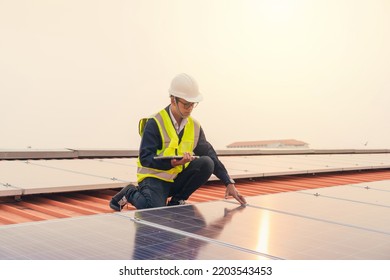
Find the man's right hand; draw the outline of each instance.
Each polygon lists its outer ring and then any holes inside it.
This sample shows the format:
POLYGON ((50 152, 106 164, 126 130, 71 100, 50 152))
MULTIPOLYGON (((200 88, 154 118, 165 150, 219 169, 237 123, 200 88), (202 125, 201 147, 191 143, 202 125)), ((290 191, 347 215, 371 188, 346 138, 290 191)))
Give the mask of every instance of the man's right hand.
POLYGON ((175 166, 183 165, 187 163, 192 161, 195 157, 193 157, 190 153, 186 152, 185 154, 184 152, 183 158, 179 160, 180 159, 172 159, 171 162, 172 167, 177 167, 175 166))

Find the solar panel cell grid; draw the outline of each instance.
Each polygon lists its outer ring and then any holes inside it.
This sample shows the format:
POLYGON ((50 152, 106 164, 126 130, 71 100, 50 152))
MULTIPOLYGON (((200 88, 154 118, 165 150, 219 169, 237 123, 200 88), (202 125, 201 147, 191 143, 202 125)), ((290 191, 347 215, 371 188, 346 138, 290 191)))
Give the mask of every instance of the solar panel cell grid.
POLYGON ((390 227, 388 221, 390 214, 390 194, 388 182, 348 185, 266 195, 247 198, 249 205, 241 208, 234 200, 225 200, 181 206, 89 216, 0 227, 0 259, 262 259, 266 258, 295 259, 390 259, 390 227))

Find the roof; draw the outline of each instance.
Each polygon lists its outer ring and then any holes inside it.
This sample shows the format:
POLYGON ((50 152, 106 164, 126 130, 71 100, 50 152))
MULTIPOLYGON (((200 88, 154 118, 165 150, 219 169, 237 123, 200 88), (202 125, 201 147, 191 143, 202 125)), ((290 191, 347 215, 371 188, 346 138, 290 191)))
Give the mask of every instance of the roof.
MULTIPOLYGON (((17 159, 0 161, 0 169, 2 176, 0 180, 0 225, 12 224, 53 219, 112 212, 108 205, 109 201, 114 194, 130 181, 136 181, 132 171, 135 167, 135 158, 105 158, 109 151, 87 152, 77 152, 79 158, 68 158, 57 159, 58 151, 47 151, 39 155, 43 158, 35 158, 37 154, 16 153, 17 159), (18 158, 34 158, 34 160, 25 161, 18 158), (25 175, 20 177, 20 172, 25 175), (88 154, 88 158, 83 157, 88 154)), ((364 150, 360 155, 356 152, 344 154, 330 153, 324 155, 321 151, 314 155, 309 153, 303 155, 285 154, 259 155, 247 156, 245 152, 242 156, 224 156, 223 152, 219 152, 230 174, 237 182, 237 186, 244 196, 252 196, 305 189, 339 185, 378 180, 390 179, 390 153, 385 152, 369 154, 364 150)), ((214 177, 190 197, 190 202, 202 202, 221 199, 224 197, 224 186, 214 177)), ((128 206, 128 210, 134 210, 133 206, 128 206)), ((118 152, 112 154, 118 157, 118 152)))
POLYGON ((390 257, 386 248, 390 242, 390 230, 382 217, 387 217, 390 203, 390 153, 386 151, 346 151, 295 153, 247 155, 247 151, 239 156, 230 154, 220 155, 224 163, 237 182, 237 190, 247 198, 249 204, 246 210, 238 209, 234 200, 223 200, 225 187, 214 177, 191 196, 188 202, 204 215, 209 216, 199 224, 190 218, 180 215, 191 208, 182 208, 176 211, 170 207, 148 210, 137 210, 129 204, 121 213, 112 211, 108 206, 110 199, 126 182, 120 182, 122 170, 132 169, 132 158, 105 158, 61 159, 37 159, 25 161, 18 159, 0 161, 0 182, 4 191, 0 195, 0 249, 0 259, 18 258, 23 259, 132 259, 144 258, 203 259, 225 258, 240 259, 306 259, 321 258, 344 259, 386 259, 390 257), (28 189, 29 184, 43 185, 46 177, 33 175, 46 174, 49 178, 52 171, 60 182, 74 175, 77 180, 68 183, 78 183, 68 188, 55 186, 57 181, 50 179, 54 187, 28 189), (14 177, 3 171, 9 170, 24 168, 23 176, 14 177), (369 240, 381 240, 381 246, 373 246, 369 240), (245 230, 241 223, 253 224, 254 228, 245 230), (243 238, 231 239, 232 230, 243 238), (192 254, 196 243, 200 242, 196 254, 192 254), (209 227, 205 228, 203 224, 216 219, 209 227), (118 177, 115 183, 109 184, 113 175, 118 177), (224 230, 224 234, 215 234, 215 229, 224 230), (18 195, 9 194, 11 188, 17 191, 18 195), (108 252, 104 248, 118 248, 113 252, 108 252), (166 242, 179 238, 184 242, 166 242), (242 213, 231 217, 229 213, 236 212, 242 213), (179 228, 179 221, 184 223, 185 228, 179 228), (37 245, 44 249, 38 251, 34 250, 37 245), (239 228, 232 228, 229 223, 235 224, 239 228), (82 179, 86 186, 76 181, 82 179), (133 256, 127 254, 135 249, 133 256), (188 229, 188 220, 193 229, 188 229), (95 186, 89 182, 98 181, 95 186), (184 254, 177 255, 177 249, 184 254), (139 231, 143 226, 147 231, 139 231), (268 239, 259 240, 259 236, 268 239), (226 213, 219 217, 221 211, 226 213), (128 226, 123 227, 124 220, 128 226))
MULTIPOLYGON (((121 189, 115 188, 113 189, 78 191, 29 195, 23 196, 19 201, 10 196, 6 197, 0 197, 0 225, 12 224, 62 218, 66 218, 103 213, 108 213, 113 212, 108 206, 111 197, 121 189)), ((301 175, 279 176, 264 178, 237 179, 237 189, 245 196, 253 196, 318 188, 382 180, 390 180, 390 170, 370 170, 365 172, 360 171, 356 172, 329 173, 313 175, 301 175)), ((191 196, 189 202, 194 203, 218 200, 224 198, 224 186, 219 182, 210 182, 203 186, 191 196)), ((136 210, 133 206, 127 205, 126 210, 136 210)))
MULTIPOLYGON (((34 154, 18 155, 17 159, 0 160, 0 196, 22 196, 34 194, 56 193, 63 192, 117 188, 122 187, 128 183, 137 181, 136 175, 137 161, 136 157, 107 158, 102 156, 103 152, 98 153, 81 156, 81 152, 77 150, 78 158, 57 158, 57 152, 46 152, 41 159, 34 154), (28 160, 20 160, 21 156, 28 160)), ((386 151, 322 151, 318 150, 298 151, 269 152, 237 151, 233 150, 229 153, 218 152, 222 161, 233 179, 319 173, 343 171, 379 169, 390 168, 390 153, 386 151)), ((213 175, 209 180, 214 181, 219 180, 213 175)))

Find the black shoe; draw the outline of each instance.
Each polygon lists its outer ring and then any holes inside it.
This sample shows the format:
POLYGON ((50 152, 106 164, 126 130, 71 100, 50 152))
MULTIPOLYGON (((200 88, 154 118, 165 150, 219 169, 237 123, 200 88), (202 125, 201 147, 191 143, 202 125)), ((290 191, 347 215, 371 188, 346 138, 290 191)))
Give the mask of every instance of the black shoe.
POLYGON ((132 184, 130 184, 126 186, 112 198, 109 204, 110 208, 116 211, 121 211, 122 208, 128 203, 128 199, 134 190, 136 190, 136 187, 132 184))
POLYGON ((121 211, 121 206, 113 199, 112 198, 109 204, 110 208, 114 210, 115 211, 121 211))
POLYGON ((167 206, 183 205, 185 205, 188 203, 184 200, 179 200, 177 201, 172 199, 168 202, 167 206))

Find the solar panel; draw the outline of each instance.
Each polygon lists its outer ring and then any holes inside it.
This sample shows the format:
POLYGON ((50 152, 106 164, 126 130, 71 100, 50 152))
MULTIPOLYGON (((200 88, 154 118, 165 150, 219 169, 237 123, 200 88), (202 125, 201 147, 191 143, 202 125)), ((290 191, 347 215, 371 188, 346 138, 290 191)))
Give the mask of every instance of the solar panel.
POLYGON ((149 226, 135 223, 129 219, 115 214, 105 214, 75 218, 0 227, 0 259, 15 259, 24 260, 28 259, 47 260, 51 259, 62 260, 77 260, 86 259, 90 260, 107 259, 117 260, 122 259, 242 259, 264 259, 263 257, 180 234, 149 226))
MULTIPOLYGON (((11 185, 19 189, 19 193, 30 194, 52 192, 115 188, 120 187, 127 182, 136 182, 136 158, 118 158, 116 159, 79 159, 12 161, 0 161, 0 182, 11 185)), ((221 156, 220 158, 233 178, 242 178, 312 173, 379 168, 390 168, 390 154, 316 154, 314 155, 283 155, 249 156, 221 156)), ((13 195, 8 188, 0 187, 0 196, 13 195)), ((214 174, 209 180, 217 180, 214 174)))
POLYGON ((354 187, 368 189, 380 191, 386 192, 390 192, 390 180, 383 180, 381 181, 368 182, 364 183, 356 184, 351 185, 354 187))
POLYGON ((14 196, 21 195, 22 193, 22 189, 15 187, 7 183, 0 182, 0 194, 3 196, 14 196))
POLYGON ((232 174, 236 174, 258 176, 267 176, 282 175, 323 172, 330 172, 344 170, 352 170, 372 168, 382 168, 390 166, 390 158, 389 154, 332 154, 325 155, 318 154, 314 155, 280 155, 258 156, 245 156, 221 157, 225 165, 232 174))
MULTIPOLYGON (((119 168, 115 166, 110 168, 97 161, 91 160, 35 160, 31 161, 14 161, 0 162, 0 167, 1 181, 21 190, 23 194, 27 194, 66 191, 79 190, 98 189, 102 188, 104 189, 122 186, 126 180, 120 180, 126 176, 122 174, 125 168, 119 168)), ((5 193, 0 193, 0 195, 5 196, 5 193)), ((132 172, 128 170, 129 175, 132 172)))
POLYGON ((122 214, 136 219, 186 232, 190 234, 196 234, 206 238, 212 238, 224 243, 253 252, 269 256, 270 258, 299 259, 390 259, 390 227, 387 221, 390 214, 389 205, 376 205, 361 199, 362 195, 358 193, 350 186, 325 189, 319 189, 319 193, 327 191, 330 196, 320 196, 303 192, 284 193, 254 197, 248 197, 249 206, 244 208, 237 205, 232 201, 228 201, 231 205, 224 201, 198 204, 188 208, 166 208, 150 211, 122 214), (344 195, 349 197, 348 201, 343 199, 344 195))
POLYGON ((225 200, 188 205, 98 215, 6 226, 0 227, 0 259, 186 259, 368 259, 390 259, 390 228, 387 220, 390 215, 389 200, 390 192, 367 189, 351 185, 313 190, 313 193, 305 191, 280 193, 247 198, 249 205, 245 207, 240 206, 233 200, 225 200))
MULTIPOLYGON (((355 203, 356 204, 362 204, 376 206, 386 208, 390 208, 390 195, 382 192, 386 192, 385 186, 381 189, 372 184, 369 182, 364 184, 364 187, 357 188, 352 185, 348 185, 335 187, 322 188, 314 190, 308 191, 302 191, 297 193, 305 193, 305 194, 321 196, 321 198, 335 199, 338 200, 355 203)), ((390 183, 388 183, 387 191, 390 191, 390 183)), ((386 211, 386 209, 383 210, 386 211)))
MULTIPOLYGON (((279 244, 281 238, 285 240, 287 247, 291 247, 291 253, 282 252, 281 256, 288 259, 302 258, 307 259, 386 259, 390 259, 390 226, 388 222, 390 215, 390 204, 388 204, 390 193, 385 196, 379 192, 364 197, 365 189, 355 190, 350 186, 336 187, 317 189, 311 195, 304 191, 248 198, 250 205, 268 213, 270 224, 282 224, 279 239, 272 225, 270 229, 273 233, 272 240, 269 244, 279 244), (286 216, 290 217, 287 222, 278 222, 281 218, 286 216), (296 226, 304 220, 304 225, 296 226)), ((271 250, 271 254, 279 255, 271 250)))

